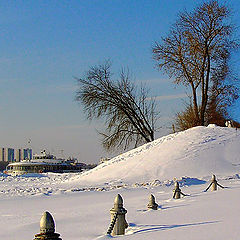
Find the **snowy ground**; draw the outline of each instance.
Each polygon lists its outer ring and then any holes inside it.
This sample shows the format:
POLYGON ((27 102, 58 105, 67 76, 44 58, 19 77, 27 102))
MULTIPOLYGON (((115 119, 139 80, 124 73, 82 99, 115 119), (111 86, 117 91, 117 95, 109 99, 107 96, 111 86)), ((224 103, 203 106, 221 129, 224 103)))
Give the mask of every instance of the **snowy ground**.
POLYGON ((182 187, 183 192, 192 195, 179 200, 172 200, 172 190, 173 186, 165 187, 159 187, 122 189, 103 192, 92 191, 86 192, 61 193, 53 195, 46 195, 27 197, 16 197, 0 201, 1 206, 0 211, 0 239, 8 240, 33 239, 34 234, 39 233, 39 222, 42 213, 46 210, 53 214, 55 219, 57 232, 61 234, 62 239, 74 240, 83 239, 89 240, 96 239, 110 239, 106 234, 110 221, 110 215, 109 211, 113 206, 113 201, 118 192, 124 199, 124 206, 128 212, 126 217, 130 226, 127 230, 125 236, 113 237, 119 239, 166 239, 170 240, 177 239, 183 240, 188 239, 196 240, 209 239, 239 239, 240 230, 239 223, 239 218, 240 206, 239 202, 240 192, 240 179, 220 180, 221 184, 230 188, 212 192, 201 192, 207 187, 208 183, 182 187), (157 211, 147 209, 148 198, 151 192, 154 194, 160 207, 157 211))
POLYGON ((62 240, 79 240, 110 239, 106 234, 110 221, 110 215, 109 211, 112 207, 115 196, 120 193, 124 200, 124 206, 128 212, 126 217, 129 224, 126 235, 113 237, 117 239, 157 239, 165 239, 169 240, 180 239, 201 240, 205 239, 232 240, 239 239, 240 230, 239 219, 240 206, 239 202, 240 192, 240 177, 239 160, 240 150, 239 146, 240 140, 240 134, 234 129, 211 127, 197 127, 181 133, 167 136, 117 157, 84 174, 47 174, 15 177, 0 175, 0 239, 9 240, 19 240, 33 239, 34 235, 39 232, 39 223, 42 213, 47 210, 55 217, 57 232, 61 234, 62 240), (228 188, 213 192, 202 192, 208 186, 212 173, 216 173, 220 184, 228 188), (179 200, 172 200, 174 177, 180 180, 182 192, 191 195, 179 200), (155 195, 157 202, 160 206, 158 210, 147 210, 148 198, 151 193, 155 195))

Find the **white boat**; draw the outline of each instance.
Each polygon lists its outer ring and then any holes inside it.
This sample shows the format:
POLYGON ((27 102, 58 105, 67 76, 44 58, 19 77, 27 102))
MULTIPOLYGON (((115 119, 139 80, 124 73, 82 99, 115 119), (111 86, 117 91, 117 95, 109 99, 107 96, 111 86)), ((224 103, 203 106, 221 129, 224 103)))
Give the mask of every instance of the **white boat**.
POLYGON ((39 154, 35 154, 33 155, 33 159, 29 160, 24 160, 19 162, 15 162, 8 164, 4 173, 15 176, 17 175, 21 175, 31 173, 38 173, 53 172, 57 173, 72 172, 78 172, 82 171, 82 170, 81 166, 74 162, 70 161, 65 161, 64 159, 56 158, 55 156, 48 153, 47 154, 45 150, 39 154))

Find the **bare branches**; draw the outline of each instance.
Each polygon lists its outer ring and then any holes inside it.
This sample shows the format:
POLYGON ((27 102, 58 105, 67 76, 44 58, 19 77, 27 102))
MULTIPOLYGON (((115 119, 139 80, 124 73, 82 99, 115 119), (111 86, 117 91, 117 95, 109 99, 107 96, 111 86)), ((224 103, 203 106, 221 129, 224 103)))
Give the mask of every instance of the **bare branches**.
POLYGON ((105 64, 93 67, 86 73, 85 77, 77 79, 79 84, 79 88, 76 94, 76 100, 81 102, 88 119, 101 118, 105 119, 106 129, 105 133, 100 133, 103 138, 102 143, 105 149, 110 150, 116 147, 121 147, 125 149, 133 142, 135 147, 144 142, 149 142, 154 140, 154 127, 157 114, 155 111, 155 102, 151 100, 147 97, 147 89, 142 86, 139 90, 130 80, 130 76, 128 71, 121 70, 119 79, 114 81, 110 69, 110 65, 107 61, 105 64))
POLYGON ((230 12, 226 5, 221 5, 215 0, 211 0, 200 5, 191 12, 185 11, 179 14, 178 19, 172 27, 167 37, 163 38, 161 43, 156 43, 153 49, 153 58, 157 61, 159 69, 165 71, 170 77, 174 77, 177 84, 181 84, 192 87, 192 108, 195 114, 195 119, 197 119, 197 125, 204 125, 206 122, 206 112, 208 104, 212 94, 218 98, 228 95, 223 101, 227 100, 232 102, 237 96, 237 89, 231 84, 227 84, 227 79, 231 72, 228 66, 232 50, 238 48, 238 42, 233 38, 234 27, 229 20, 230 12), (197 98, 197 91, 201 92, 201 102, 197 98), (221 89, 216 96, 216 89, 221 89), (218 81, 217 76, 222 76, 218 81), (202 91, 198 91, 199 87, 202 91))

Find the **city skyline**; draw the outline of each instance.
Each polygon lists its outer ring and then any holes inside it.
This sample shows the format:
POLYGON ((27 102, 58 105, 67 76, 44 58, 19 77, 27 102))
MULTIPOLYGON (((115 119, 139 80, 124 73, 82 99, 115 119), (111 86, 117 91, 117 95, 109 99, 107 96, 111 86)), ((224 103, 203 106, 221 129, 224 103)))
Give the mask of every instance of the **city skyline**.
POLYGON ((28 148, 18 148, 4 147, 0 147, 0 162, 12 162, 16 161, 17 162, 28 159, 32 159, 33 154, 32 153, 32 149, 28 148))

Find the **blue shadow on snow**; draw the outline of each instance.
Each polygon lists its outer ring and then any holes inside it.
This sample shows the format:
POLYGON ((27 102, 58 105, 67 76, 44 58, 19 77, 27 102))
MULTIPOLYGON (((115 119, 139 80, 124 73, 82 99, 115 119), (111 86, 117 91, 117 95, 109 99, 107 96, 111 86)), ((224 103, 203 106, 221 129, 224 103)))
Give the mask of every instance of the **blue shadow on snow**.
POLYGON ((137 225, 133 223, 130 223, 129 226, 132 227, 147 227, 144 229, 134 231, 133 234, 139 233, 143 233, 157 231, 167 230, 177 228, 185 227, 200 226, 198 225, 212 224, 220 222, 221 221, 211 221, 207 222, 191 223, 184 224, 166 225, 137 225))

